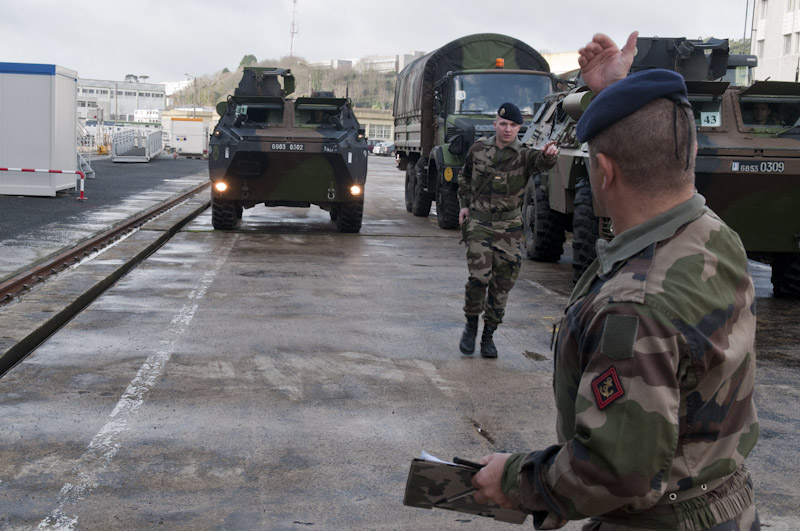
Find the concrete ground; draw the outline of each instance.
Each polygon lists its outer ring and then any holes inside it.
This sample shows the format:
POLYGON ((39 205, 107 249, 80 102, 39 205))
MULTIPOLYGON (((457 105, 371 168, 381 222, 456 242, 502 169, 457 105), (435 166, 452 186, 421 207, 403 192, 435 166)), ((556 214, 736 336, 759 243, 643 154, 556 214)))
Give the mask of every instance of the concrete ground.
MULTIPOLYGON (((460 513, 406 507, 401 503, 410 460, 424 450, 449 460, 455 455, 474 459, 491 451, 536 449, 554 443, 550 333, 559 320, 571 286, 570 263, 539 264, 526 260, 497 337, 500 359, 488 360, 458 353, 466 266, 458 232, 439 230, 434 219, 412 217, 403 207, 403 176, 389 159, 371 157, 362 233, 339 234, 321 209, 256 208, 245 211, 242 228, 231 232, 213 231, 207 210, 110 287, 0 380, 0 529, 274 529, 513 529, 518 527, 460 513)), ((757 397, 763 434, 750 461, 764 528, 787 531, 800 528, 797 441, 800 419, 796 405, 798 368, 797 325, 791 303, 773 300, 763 270, 756 270, 759 287, 759 348, 766 353, 758 375, 757 397)), ((45 319, 87 285, 94 284, 153 241, 160 240, 181 217, 198 208, 197 203, 146 226, 136 234, 0 312, 0 339, 12 336, 15 325, 45 319)))

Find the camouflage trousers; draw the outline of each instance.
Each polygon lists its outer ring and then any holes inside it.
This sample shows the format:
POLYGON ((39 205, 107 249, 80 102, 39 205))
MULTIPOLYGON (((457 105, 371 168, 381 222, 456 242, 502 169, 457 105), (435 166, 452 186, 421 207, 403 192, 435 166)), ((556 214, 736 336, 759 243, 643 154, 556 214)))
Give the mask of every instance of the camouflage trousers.
POLYGON ((484 321, 496 325, 502 322, 509 293, 516 281, 520 270, 521 258, 520 244, 523 237, 522 226, 518 219, 500 222, 481 221, 470 218, 467 222, 466 239, 466 249, 469 277, 465 287, 465 302, 464 311, 465 315, 479 315, 484 312, 484 321))

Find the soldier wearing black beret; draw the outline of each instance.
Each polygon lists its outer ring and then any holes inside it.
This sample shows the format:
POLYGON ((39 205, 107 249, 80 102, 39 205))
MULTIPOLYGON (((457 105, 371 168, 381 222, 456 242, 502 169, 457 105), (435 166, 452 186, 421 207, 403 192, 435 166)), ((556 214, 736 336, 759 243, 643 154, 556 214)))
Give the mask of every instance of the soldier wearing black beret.
POLYGON ((558 153, 555 142, 546 143, 540 150, 523 146, 518 137, 524 119, 520 110, 514 103, 506 102, 499 107, 494 121, 495 135, 475 142, 468 153, 465 165, 458 178, 458 192, 460 207, 459 219, 467 249, 468 280, 465 287, 465 302, 464 311, 467 322, 458 347, 463 354, 474 353, 479 317, 483 313, 484 327, 481 339, 481 356, 488 358, 498 357, 492 335, 502 320, 508 295, 517 278, 521 263, 520 243, 523 236, 521 209, 525 187, 530 176, 555 165, 558 153))
POLYGON ((597 257, 575 286, 555 339, 553 384, 557 414, 558 441, 535 451, 485 455, 480 461, 484 466, 473 478, 476 502, 492 501, 529 512, 537 529, 557 529, 571 520, 588 519, 583 531, 637 531, 651 529, 682 531, 759 531, 752 481, 745 461, 758 439, 759 425, 753 398, 756 363, 755 340, 755 293, 745 251, 737 234, 705 206, 705 199, 694 191, 695 123, 683 78, 675 72, 655 69, 627 75, 634 56, 637 33, 633 33, 621 51, 606 35, 599 34, 579 53, 583 79, 595 96, 576 126, 579 140, 588 143, 590 164, 589 177, 594 200, 611 219, 615 235, 613 241, 597 240, 597 257))

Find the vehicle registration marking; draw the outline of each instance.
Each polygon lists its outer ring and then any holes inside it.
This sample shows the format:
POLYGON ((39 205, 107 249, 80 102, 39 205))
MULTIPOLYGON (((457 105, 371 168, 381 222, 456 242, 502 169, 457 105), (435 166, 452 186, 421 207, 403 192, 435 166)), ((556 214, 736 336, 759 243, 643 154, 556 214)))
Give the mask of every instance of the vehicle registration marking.
POLYGON ((305 151, 305 145, 298 143, 272 143, 270 148, 274 151, 305 151))
POLYGON ((758 173, 783 173, 785 170, 785 163, 778 161, 752 162, 745 162, 733 161, 731 167, 731 172, 758 173))

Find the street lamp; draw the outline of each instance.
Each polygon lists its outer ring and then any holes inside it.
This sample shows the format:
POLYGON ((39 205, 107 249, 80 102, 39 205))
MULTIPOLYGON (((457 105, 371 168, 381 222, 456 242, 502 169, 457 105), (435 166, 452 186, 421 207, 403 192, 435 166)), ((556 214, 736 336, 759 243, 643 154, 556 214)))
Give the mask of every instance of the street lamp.
POLYGON ((196 118, 196 104, 197 100, 196 89, 197 88, 196 83, 196 77, 192 76, 187 73, 184 74, 184 75, 193 79, 193 87, 194 91, 193 98, 193 118, 196 118))

